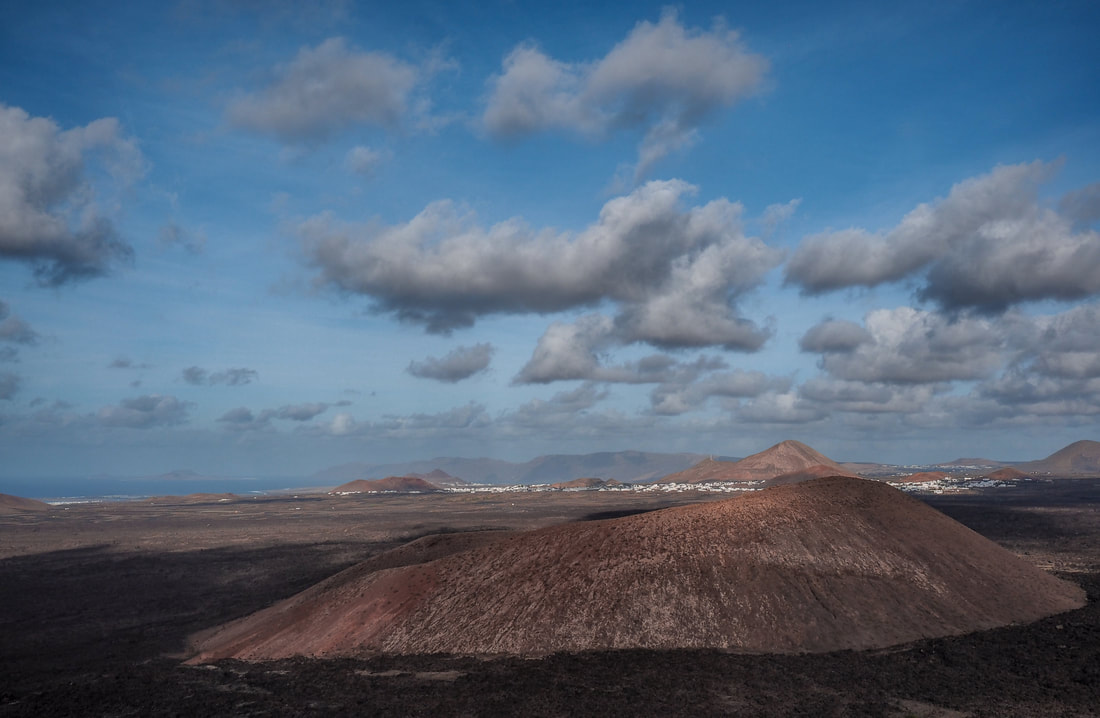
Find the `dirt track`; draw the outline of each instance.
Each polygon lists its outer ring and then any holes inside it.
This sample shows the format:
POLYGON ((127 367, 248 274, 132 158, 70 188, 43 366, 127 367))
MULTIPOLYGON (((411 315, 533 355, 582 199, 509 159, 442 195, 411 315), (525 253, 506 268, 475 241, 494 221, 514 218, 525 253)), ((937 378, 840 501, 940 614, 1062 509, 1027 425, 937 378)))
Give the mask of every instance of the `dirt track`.
POLYGON ((1085 608, 1032 624, 906 645, 900 649, 805 656, 750 656, 711 651, 623 651, 561 654, 538 660, 382 656, 367 660, 319 661, 296 659, 265 664, 221 663, 214 667, 184 667, 174 658, 189 633, 250 612, 308 586, 342 568, 417 536, 445 530, 480 528, 532 528, 587 517, 602 517, 717 497, 710 495, 547 494, 275 499, 189 504, 144 504, 77 506, 43 515, 0 516, 0 715, 708 715, 1098 715, 1100 686, 1100 481, 1075 481, 1022 490, 929 499, 933 505, 990 538, 1086 588, 1091 600, 1085 608))

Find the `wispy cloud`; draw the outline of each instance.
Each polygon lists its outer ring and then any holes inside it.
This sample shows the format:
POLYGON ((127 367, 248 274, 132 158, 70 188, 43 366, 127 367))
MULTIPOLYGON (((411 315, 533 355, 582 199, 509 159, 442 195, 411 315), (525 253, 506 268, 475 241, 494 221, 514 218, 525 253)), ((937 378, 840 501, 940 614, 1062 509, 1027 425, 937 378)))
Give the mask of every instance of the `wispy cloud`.
POLYGON ((25 345, 36 345, 41 336, 29 324, 17 316, 13 315, 8 304, 0 300, 0 342, 8 342, 25 345))
POLYGON ((0 400, 12 400, 22 385, 22 379, 16 374, 9 372, 0 372, 0 400))
POLYGON ((488 369, 494 349, 491 344, 482 343, 471 346, 458 346, 443 357, 429 357, 422 361, 411 361, 406 371, 413 376, 449 383, 455 383, 471 377, 488 369))
POLYGON ((184 369, 181 374, 181 378, 188 384, 197 385, 218 385, 239 386, 251 383, 258 378, 258 372, 252 369, 244 368, 230 368, 222 371, 212 372, 197 366, 192 366, 184 369))
POLYGON ((275 409, 268 409, 255 414, 248 407, 238 407, 225 412, 217 421, 224 424, 230 429, 240 431, 249 431, 267 429, 271 426, 272 419, 278 419, 299 422, 307 422, 328 410, 330 404, 321 402, 306 403, 282 406, 275 409))
POLYGON ((104 426, 143 429, 178 425, 188 421, 191 404, 170 396, 151 394, 123 400, 119 404, 101 408, 96 415, 98 422, 104 426))
POLYGON ((118 356, 108 364, 108 368, 115 369, 146 369, 150 368, 150 365, 146 363, 138 363, 125 356, 118 356))

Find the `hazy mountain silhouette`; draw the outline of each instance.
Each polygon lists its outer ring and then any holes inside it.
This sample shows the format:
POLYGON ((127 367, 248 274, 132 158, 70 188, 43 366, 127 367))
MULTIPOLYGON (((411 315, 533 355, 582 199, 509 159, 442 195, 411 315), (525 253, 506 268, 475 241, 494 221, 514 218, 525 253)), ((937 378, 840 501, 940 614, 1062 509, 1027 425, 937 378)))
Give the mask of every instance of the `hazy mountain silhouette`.
POLYGON ((629 483, 647 481, 688 467, 705 457, 698 454, 673 454, 632 451, 622 451, 574 455, 565 454, 540 456, 526 462, 519 463, 487 458, 442 457, 401 463, 379 464, 357 462, 330 467, 317 472, 311 477, 318 482, 337 482, 350 480, 413 475, 425 476, 434 470, 439 470, 470 483, 499 484, 519 484, 552 483, 587 477, 614 479, 629 483))

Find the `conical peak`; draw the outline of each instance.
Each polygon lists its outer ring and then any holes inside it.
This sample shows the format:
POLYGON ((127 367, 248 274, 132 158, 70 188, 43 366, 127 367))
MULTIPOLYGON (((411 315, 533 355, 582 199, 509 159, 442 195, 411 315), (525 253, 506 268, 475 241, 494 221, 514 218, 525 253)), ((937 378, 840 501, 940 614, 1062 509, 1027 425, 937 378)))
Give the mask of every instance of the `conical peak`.
POLYGON ((506 537, 428 562, 383 570, 355 567, 273 607, 205 634, 194 644, 197 662, 230 658, 265 660, 297 655, 351 656, 369 652, 539 655, 547 652, 636 648, 726 648, 757 652, 823 651, 882 647, 920 638, 948 635, 1038 618, 1083 605, 1083 590, 1044 572, 914 498, 881 482, 841 477, 829 477, 760 491, 728 500, 684 506, 615 519, 561 525, 506 537))

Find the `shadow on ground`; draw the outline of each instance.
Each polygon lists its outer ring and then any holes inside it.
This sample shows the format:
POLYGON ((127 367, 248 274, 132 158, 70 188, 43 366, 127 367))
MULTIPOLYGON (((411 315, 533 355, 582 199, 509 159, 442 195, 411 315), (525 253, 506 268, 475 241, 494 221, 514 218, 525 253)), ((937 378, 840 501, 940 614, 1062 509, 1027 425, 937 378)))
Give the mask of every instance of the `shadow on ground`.
MULTIPOLYGON (((0 716, 121 715, 373 715, 377 716, 514 715, 543 716, 583 715, 924 716, 1091 716, 1100 707, 1100 564, 1061 576, 1085 586, 1090 600, 1084 608, 1027 625, 920 642, 888 650, 810 655, 742 655, 717 651, 620 651, 554 655, 536 660, 434 656, 377 656, 356 660, 293 659, 261 664, 226 661, 213 666, 186 667, 167 655, 180 652, 189 634, 269 605, 394 544, 390 543, 325 542, 303 545, 162 552, 121 551, 104 546, 7 558, 0 563, 0 716)), ((1100 543, 1100 491, 1072 501, 939 496, 929 502, 996 541, 1057 546, 1059 550, 1090 558, 1100 543)), ((606 511, 585 516, 589 519, 628 515, 636 511, 606 511)))

